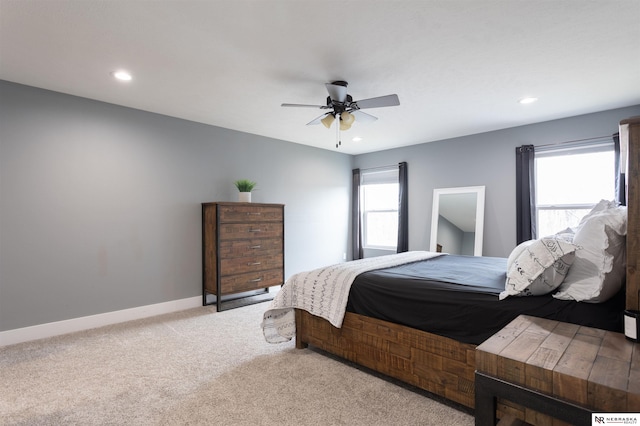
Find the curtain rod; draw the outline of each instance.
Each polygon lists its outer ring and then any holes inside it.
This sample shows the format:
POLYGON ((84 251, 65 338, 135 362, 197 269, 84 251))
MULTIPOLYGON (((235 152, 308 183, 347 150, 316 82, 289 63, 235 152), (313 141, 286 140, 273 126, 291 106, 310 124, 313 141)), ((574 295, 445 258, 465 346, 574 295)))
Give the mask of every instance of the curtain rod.
POLYGON ((582 142, 595 141, 605 139, 612 139, 614 135, 608 135, 606 136, 593 137, 589 138, 581 139, 552 143, 539 145, 534 145, 535 148, 547 147, 572 143, 582 142))
POLYGON ((399 167, 399 164, 393 164, 391 165, 381 166, 369 168, 365 168, 359 169, 362 171, 369 171, 379 169, 388 169, 394 167, 399 167))

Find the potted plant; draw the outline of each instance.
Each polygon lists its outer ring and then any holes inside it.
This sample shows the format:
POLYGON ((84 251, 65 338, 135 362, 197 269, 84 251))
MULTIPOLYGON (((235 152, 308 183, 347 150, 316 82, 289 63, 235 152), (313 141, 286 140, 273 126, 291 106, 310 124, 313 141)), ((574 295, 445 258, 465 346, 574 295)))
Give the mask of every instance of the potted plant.
POLYGON ((239 192, 239 202, 251 202, 251 191, 256 187, 257 183, 250 180, 245 179, 241 179, 234 182, 234 186, 235 185, 239 192))

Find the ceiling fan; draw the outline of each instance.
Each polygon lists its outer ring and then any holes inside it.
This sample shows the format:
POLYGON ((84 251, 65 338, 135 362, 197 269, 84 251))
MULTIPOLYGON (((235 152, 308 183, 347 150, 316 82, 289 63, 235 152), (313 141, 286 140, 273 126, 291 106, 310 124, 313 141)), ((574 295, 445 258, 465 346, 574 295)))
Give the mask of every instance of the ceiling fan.
POLYGON ((281 107, 301 107, 323 109, 330 110, 306 124, 309 125, 314 125, 322 123, 326 128, 330 128, 337 117, 339 121, 339 126, 336 126, 338 137, 336 148, 341 144, 339 133, 342 130, 348 130, 354 121, 367 122, 377 121, 377 117, 361 111, 363 109, 396 106, 400 104, 398 96, 395 94, 372 98, 354 101, 351 95, 347 94, 347 89, 348 83, 345 81, 335 81, 325 84, 329 95, 326 100, 326 105, 320 105, 297 104, 283 103, 281 107))

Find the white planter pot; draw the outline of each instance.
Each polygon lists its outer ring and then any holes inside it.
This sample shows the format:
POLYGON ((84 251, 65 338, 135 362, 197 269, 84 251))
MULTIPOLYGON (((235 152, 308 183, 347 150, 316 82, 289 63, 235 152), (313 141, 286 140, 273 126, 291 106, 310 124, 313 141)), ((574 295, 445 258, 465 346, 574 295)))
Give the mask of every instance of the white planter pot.
POLYGON ((251 192, 239 192, 239 202, 245 202, 250 203, 251 201, 251 192))

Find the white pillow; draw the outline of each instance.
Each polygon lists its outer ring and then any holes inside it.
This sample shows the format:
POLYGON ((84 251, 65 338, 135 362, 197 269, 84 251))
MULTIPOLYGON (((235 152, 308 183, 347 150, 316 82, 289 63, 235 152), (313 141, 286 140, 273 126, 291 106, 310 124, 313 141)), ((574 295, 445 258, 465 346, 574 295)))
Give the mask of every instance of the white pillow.
POLYGON ((564 230, 560 231, 554 235, 552 236, 555 238, 565 240, 563 241, 573 242, 575 236, 575 232, 571 228, 567 228, 564 230))
POLYGON ((609 299, 617 293, 622 287, 626 271, 626 246, 627 216, 626 207, 613 207, 591 213, 584 218, 576 232, 573 243, 580 245, 583 249, 576 253, 576 258, 565 280, 554 297, 564 300, 573 300, 594 303, 600 303, 609 299))
POLYGON ((550 293, 560 286, 573 262, 578 246, 562 239, 550 237, 546 237, 541 239, 525 241, 516 247, 509 256, 507 264, 507 277, 504 291, 500 293, 499 300, 503 300, 509 296, 535 296, 550 293))
POLYGON ((578 229, 590 218, 595 215, 600 214, 608 210, 615 209, 618 207, 614 201, 602 200, 596 204, 589 213, 586 214, 581 220, 577 228, 578 229))

